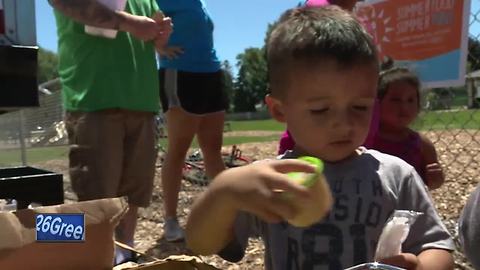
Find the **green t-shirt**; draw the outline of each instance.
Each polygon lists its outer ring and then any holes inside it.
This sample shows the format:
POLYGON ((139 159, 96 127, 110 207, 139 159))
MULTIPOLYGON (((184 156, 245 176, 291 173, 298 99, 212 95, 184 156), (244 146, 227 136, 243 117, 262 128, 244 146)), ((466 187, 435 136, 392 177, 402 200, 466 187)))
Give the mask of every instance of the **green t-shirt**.
MULTIPOLYGON (((112 108, 119 108, 138 111, 158 112, 159 106, 158 78, 156 67, 155 52, 153 42, 144 42, 135 38, 128 33, 119 31, 115 39, 105 38, 86 34, 84 25, 76 22, 55 10, 58 38, 59 72, 63 88, 63 97, 65 109, 69 111, 80 111, 89 112, 112 108)), ((159 9, 155 0, 127 0, 125 11, 135 15, 151 16, 159 9)))

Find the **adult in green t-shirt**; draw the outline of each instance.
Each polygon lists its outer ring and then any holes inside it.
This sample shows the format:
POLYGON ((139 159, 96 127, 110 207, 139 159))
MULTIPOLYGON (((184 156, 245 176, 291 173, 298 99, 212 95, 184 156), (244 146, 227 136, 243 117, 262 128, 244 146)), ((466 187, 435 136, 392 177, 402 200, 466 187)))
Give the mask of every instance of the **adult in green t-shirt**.
MULTIPOLYGON (((152 19, 159 10, 155 0, 127 0, 124 9, 112 10, 95 0, 49 0, 55 9, 58 37, 59 71, 63 89, 63 98, 66 111, 66 125, 70 142, 69 165, 72 187, 79 200, 87 200, 123 196, 128 196, 129 210, 116 229, 116 240, 133 246, 138 207, 145 207, 149 205, 152 193, 156 154, 154 144, 154 114, 159 110, 158 77, 156 72, 155 45, 164 46, 171 32, 171 22, 169 18, 157 20, 152 19), (98 33, 92 32, 91 26, 104 29, 98 33), (117 30, 107 37, 105 29, 117 30)), ((119 249, 116 254, 116 264, 131 259, 132 253, 119 249)))

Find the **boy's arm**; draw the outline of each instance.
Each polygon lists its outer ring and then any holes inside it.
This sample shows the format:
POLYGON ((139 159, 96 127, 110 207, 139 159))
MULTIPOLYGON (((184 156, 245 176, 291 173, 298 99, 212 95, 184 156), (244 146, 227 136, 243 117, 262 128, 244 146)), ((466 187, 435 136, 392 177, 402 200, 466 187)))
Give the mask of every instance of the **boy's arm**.
POLYGON ((196 253, 203 255, 216 254, 226 246, 233 239, 233 227, 236 215, 236 211, 227 195, 228 192, 222 190, 222 187, 211 185, 213 186, 200 196, 196 201, 193 206, 186 225, 186 237, 187 247, 196 253))
POLYGON ((430 190, 438 189, 444 182, 444 176, 443 171, 438 161, 437 155, 435 147, 431 141, 425 136, 421 135, 421 147, 422 157, 426 165, 425 172, 425 180, 430 190))
POLYGON ((122 31, 129 32, 139 39, 147 41, 153 39, 162 31, 161 27, 151 18, 144 16, 136 16, 123 11, 113 11, 95 0, 49 0, 49 3, 56 9, 66 16, 67 16, 80 23, 104 28, 115 29, 122 31))
POLYGON ((208 190, 199 197, 193 206, 187 222, 186 231, 187 246, 196 253, 207 255, 217 253, 227 246, 234 237, 234 224, 237 214, 242 211, 252 214, 269 223, 274 223, 294 217, 297 211, 292 204, 278 196, 277 191, 282 190, 290 193, 297 198, 309 198, 311 195, 308 189, 290 180, 284 173, 294 171, 314 173, 316 169, 306 162, 297 160, 279 160, 277 161, 263 161, 241 167, 226 170, 219 174, 210 185, 208 190))
POLYGON ((439 249, 428 249, 423 251, 418 255, 418 259, 422 270, 445 270, 454 269, 454 262, 453 257, 450 251, 439 249))
MULTIPOLYGON (((401 176, 400 187, 397 199, 397 209, 406 209, 424 213, 416 218, 416 220, 411 226, 408 236, 402 246, 403 252, 417 255, 422 266, 426 269, 438 269, 434 266, 438 263, 447 269, 451 269, 450 265, 451 255, 448 253, 455 249, 455 245, 451 236, 441 219, 436 210, 433 202, 423 182, 417 173, 411 167, 409 172, 401 176)), ((440 267, 439 269, 445 269, 440 267)))
POLYGON ((454 268, 453 258, 450 252, 446 250, 438 249, 428 249, 423 251, 417 256, 413 254, 409 253, 403 253, 397 256, 396 256, 382 260, 382 263, 384 263, 395 266, 410 270, 449 270, 454 268))

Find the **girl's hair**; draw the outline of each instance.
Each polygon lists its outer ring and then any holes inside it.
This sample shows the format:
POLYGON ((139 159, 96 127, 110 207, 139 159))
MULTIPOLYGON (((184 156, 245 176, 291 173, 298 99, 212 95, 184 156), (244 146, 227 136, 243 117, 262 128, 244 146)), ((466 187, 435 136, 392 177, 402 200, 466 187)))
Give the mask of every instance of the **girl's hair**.
POLYGON ((385 96, 387 92, 390 85, 397 82, 405 82, 409 84, 414 87, 417 91, 417 100, 419 108, 420 106, 420 82, 416 74, 415 74, 408 69, 403 67, 394 67, 380 72, 377 97, 381 101, 385 96))

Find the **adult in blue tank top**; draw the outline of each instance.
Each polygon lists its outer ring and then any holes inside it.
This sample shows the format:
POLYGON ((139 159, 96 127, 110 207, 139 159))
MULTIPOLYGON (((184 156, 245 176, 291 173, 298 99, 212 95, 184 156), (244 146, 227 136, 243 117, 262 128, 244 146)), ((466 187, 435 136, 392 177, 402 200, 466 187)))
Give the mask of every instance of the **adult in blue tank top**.
POLYGON ((185 157, 195 134, 203 154, 207 177, 212 178, 225 169, 221 156, 221 150, 225 110, 228 104, 224 91, 223 74, 214 46, 213 35, 214 25, 203 0, 156 0, 166 16, 172 18, 174 29, 167 46, 159 50, 160 58, 159 78, 160 82, 160 94, 163 110, 166 116, 168 137, 168 148, 162 168, 162 180, 165 216, 164 237, 169 241, 178 241, 184 238, 183 230, 178 223, 176 211, 185 157))

